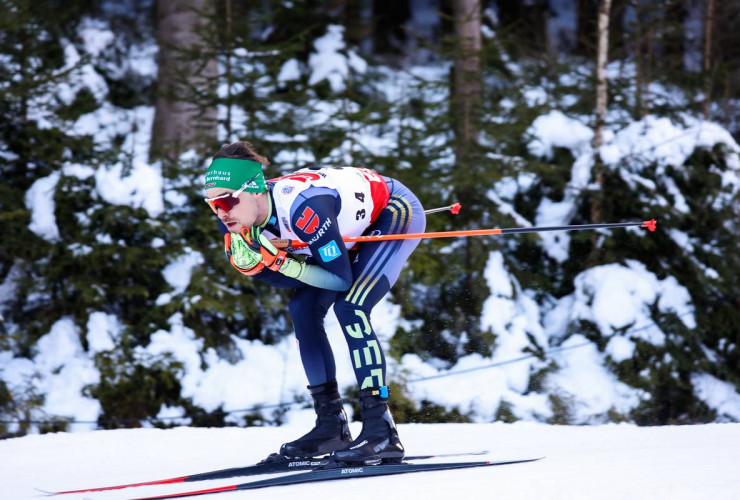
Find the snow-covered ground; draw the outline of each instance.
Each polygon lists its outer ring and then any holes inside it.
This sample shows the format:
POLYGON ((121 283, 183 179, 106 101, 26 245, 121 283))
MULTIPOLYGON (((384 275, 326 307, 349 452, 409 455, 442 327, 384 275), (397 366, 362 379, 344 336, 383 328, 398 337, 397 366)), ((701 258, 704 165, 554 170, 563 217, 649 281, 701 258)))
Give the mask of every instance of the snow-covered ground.
MULTIPOLYGON (((485 498, 530 499, 740 499, 740 475, 736 474, 740 457, 740 423, 685 426, 641 427, 626 424, 598 426, 551 426, 529 422, 510 424, 412 424, 399 427, 408 452, 418 454, 490 449, 489 460, 547 457, 539 462, 490 468, 338 481, 203 496, 198 498, 241 499, 273 499, 282 495, 310 498, 368 498, 376 494, 388 499, 481 499, 485 498)), ((34 489, 60 490, 117 483, 125 483, 179 476, 219 468, 239 466, 259 460, 306 429, 295 425, 269 428, 192 428, 123 430, 35 435, 0 442, 0 499, 11 500, 39 498, 43 495, 34 489)), ((217 487, 250 479, 232 479, 70 495, 74 499, 104 500, 172 493, 202 487, 217 487)), ((353 433, 359 432, 359 423, 353 423, 353 433)))

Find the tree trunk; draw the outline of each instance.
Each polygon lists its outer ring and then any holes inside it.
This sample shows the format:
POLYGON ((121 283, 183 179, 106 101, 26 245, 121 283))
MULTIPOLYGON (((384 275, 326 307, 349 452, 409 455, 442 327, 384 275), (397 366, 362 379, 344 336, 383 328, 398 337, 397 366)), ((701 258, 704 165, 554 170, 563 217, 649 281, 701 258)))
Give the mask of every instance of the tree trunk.
POLYGON ((225 67, 224 76, 226 80, 226 89, 227 93, 226 100, 226 120, 225 124, 226 134, 226 141, 230 143, 236 140, 232 135, 232 85, 231 44, 233 37, 232 29, 233 23, 232 0, 225 0, 226 41, 225 52, 225 67))
MULTIPOLYGON (((367 26, 366 20, 362 10, 365 8, 364 2, 352 0, 329 0, 331 20, 336 18, 338 23, 345 27, 344 38, 349 46, 359 46, 362 42, 364 37, 370 35, 370 26, 367 26)), ((409 16, 411 11, 409 6, 409 16)))
MULTIPOLYGON (((481 77, 481 51, 482 47, 481 26, 481 0, 454 0, 454 18, 457 46, 453 69, 451 106, 455 139, 454 146, 456 159, 454 176, 455 194, 460 200, 469 200, 469 209, 465 219, 460 222, 469 224, 474 221, 475 205, 480 203, 481 197, 476 188, 479 180, 474 169, 481 163, 477 160, 480 131, 481 77)), ((478 303, 475 299, 476 293, 475 278, 478 274, 481 257, 473 247, 476 243, 468 237, 464 250, 464 269, 463 288, 469 294, 470 300, 461 306, 461 312, 464 316, 464 330, 469 340, 466 349, 478 352, 485 347, 481 339, 479 323, 480 311, 478 303)))
POLYGON ((455 127, 459 146, 458 153, 462 153, 462 158, 467 158, 467 151, 478 142, 479 131, 478 116, 479 105, 481 96, 481 51, 482 47, 481 28, 481 9, 480 0, 455 0, 455 16, 456 32, 459 42, 459 47, 454 64, 454 76, 453 99, 455 127))
POLYGON ((597 13, 597 4, 598 0, 576 0, 576 49, 578 54, 583 56, 592 57, 594 53, 595 27, 594 19, 597 13))
POLYGON ((712 65, 712 49, 713 29, 715 5, 715 0, 707 0, 706 16, 704 26, 703 68, 704 76, 704 92, 703 115, 705 120, 708 120, 710 116, 710 111, 712 84, 712 77, 711 73, 712 65))
POLYGON ((628 42, 626 28, 624 19, 627 11, 633 0, 612 0, 612 4, 610 9, 609 46, 609 51, 613 60, 623 60, 627 58, 631 48, 628 42))
POLYGON ((596 119, 594 131, 593 146, 596 149, 602 145, 603 139, 603 128, 607 105, 607 79, 606 72, 608 60, 609 28, 609 13, 611 5, 611 0, 602 0, 599 10, 598 19, 598 38, 597 53, 596 76, 596 119))
POLYGON ((404 29, 404 25, 411 17, 411 8, 409 4, 409 0, 373 0, 372 3, 374 23, 373 32, 373 50, 375 54, 385 55, 402 54, 406 38, 406 33, 404 29))
POLYGON ((632 0, 632 5, 635 11, 634 40, 635 76, 635 106, 633 116, 634 120, 640 120, 644 117, 645 113, 643 105, 643 83, 644 79, 643 70, 643 61, 644 44, 642 22, 642 10, 639 1, 632 0))
POLYGON ((453 69, 451 106, 455 141, 456 169, 455 176, 459 199, 470 199, 476 182, 474 172, 478 150, 480 129, 481 85, 481 51, 482 47, 481 26, 481 0, 455 0, 454 9, 455 30, 458 43, 453 69))
MULTIPOLYGON (((598 185, 603 189, 604 178, 603 168, 598 150, 603 142, 603 131, 607 106, 607 79, 606 72, 608 60, 609 28, 609 17, 611 5, 611 0, 602 0, 599 9, 598 17, 596 79, 596 116, 594 129, 593 146, 595 153, 595 179, 598 185)), ((601 195, 594 196, 591 207, 591 221, 595 223, 600 222, 602 218, 600 201, 601 195)))
POLYGON ((157 93, 150 151, 150 159, 175 158, 185 150, 215 141, 217 133, 217 109, 212 105, 195 102, 192 90, 196 89, 198 94, 214 95, 218 68, 215 56, 201 57, 186 56, 186 52, 206 48, 198 30, 207 22, 202 13, 210 4, 209 0, 157 0, 156 5, 156 19, 157 39, 159 47, 157 93), (191 89, 186 95, 184 89, 191 89))
POLYGON ((651 24, 646 28, 645 45, 645 56, 643 68, 643 91, 642 96, 643 114, 646 115, 650 113, 651 109, 651 90, 650 83, 652 80, 652 76, 657 73, 654 69, 655 39, 655 28, 651 24))
POLYGON ((684 62, 685 58, 686 32, 684 25, 686 21, 687 13, 686 2, 683 0, 669 0, 663 5, 662 27, 662 61, 663 71, 666 72, 669 78, 678 78, 683 75, 684 62))
POLYGON ((520 53, 527 56, 534 54, 539 55, 548 50, 548 20, 550 13, 547 0, 532 0, 527 2, 516 1, 504 2, 498 2, 498 16, 501 30, 510 33, 516 42, 516 47, 511 47, 515 54, 520 53))

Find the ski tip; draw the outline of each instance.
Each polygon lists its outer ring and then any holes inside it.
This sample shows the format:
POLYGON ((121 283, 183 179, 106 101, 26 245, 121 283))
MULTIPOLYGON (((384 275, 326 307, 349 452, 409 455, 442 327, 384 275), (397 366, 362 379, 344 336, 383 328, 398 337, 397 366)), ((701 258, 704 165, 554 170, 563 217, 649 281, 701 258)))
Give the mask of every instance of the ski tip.
POLYGON ((35 488, 33 489, 45 496, 54 496, 58 493, 54 492, 45 490, 39 488, 35 488))
POLYGON ((186 481, 188 477, 186 475, 181 477, 136 483, 125 484, 90 488, 65 491, 48 492, 48 496, 53 496, 73 494, 103 492, 107 491, 118 490, 135 487, 144 486, 162 485, 169 484, 181 483, 186 481))

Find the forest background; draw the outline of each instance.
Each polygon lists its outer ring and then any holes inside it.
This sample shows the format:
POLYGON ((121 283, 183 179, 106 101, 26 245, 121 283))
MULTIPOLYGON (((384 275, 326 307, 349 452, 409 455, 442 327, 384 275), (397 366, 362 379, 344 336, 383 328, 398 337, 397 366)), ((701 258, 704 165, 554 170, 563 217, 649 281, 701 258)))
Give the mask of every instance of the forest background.
MULTIPOLYGON (((392 373, 395 413, 400 422, 534 420, 558 424, 628 422, 646 425, 740 420, 740 287, 739 216, 740 2, 707 0, 534 0, 525 2, 466 0, 128 0, 118 1, 0 0, 0 437, 69 429, 183 425, 275 425, 308 406, 286 306, 288 295, 236 274, 227 263, 212 213, 202 201, 201 178, 211 156, 223 143, 248 139, 269 159, 268 179, 309 165, 368 167, 406 183, 428 208, 463 202, 461 215, 429 215, 427 231, 659 219, 658 231, 618 230, 423 241, 383 307, 379 321, 392 373)), ((351 402, 355 390, 348 378, 342 388, 351 402)), ((344 357, 339 337, 335 356, 344 357)))

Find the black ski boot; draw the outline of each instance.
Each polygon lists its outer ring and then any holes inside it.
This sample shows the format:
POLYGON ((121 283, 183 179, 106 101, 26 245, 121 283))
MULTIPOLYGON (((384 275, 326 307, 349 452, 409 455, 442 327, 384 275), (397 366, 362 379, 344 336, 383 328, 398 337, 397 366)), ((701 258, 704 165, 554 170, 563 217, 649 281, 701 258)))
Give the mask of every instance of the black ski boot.
POLYGON ((399 439, 395 423, 388 407, 388 388, 384 386, 379 388, 363 390, 359 392, 363 427, 360 435, 346 447, 333 453, 332 458, 337 461, 351 463, 361 463, 367 465, 375 465, 381 463, 398 463, 403 459, 405 452, 404 448, 399 439))
POLYGON ((317 386, 308 386, 314 401, 314 408, 317 415, 315 427, 305 435, 295 441, 286 443, 281 446, 280 454, 287 457, 304 458, 315 457, 328 454, 345 447, 352 440, 349 428, 348 421, 338 389, 337 381, 333 380, 317 386))

